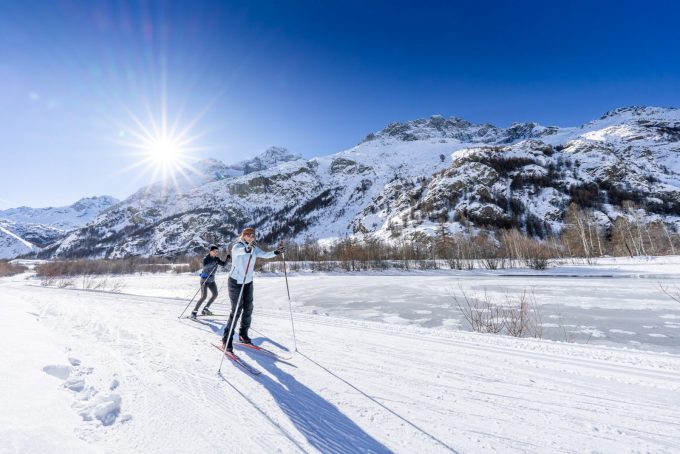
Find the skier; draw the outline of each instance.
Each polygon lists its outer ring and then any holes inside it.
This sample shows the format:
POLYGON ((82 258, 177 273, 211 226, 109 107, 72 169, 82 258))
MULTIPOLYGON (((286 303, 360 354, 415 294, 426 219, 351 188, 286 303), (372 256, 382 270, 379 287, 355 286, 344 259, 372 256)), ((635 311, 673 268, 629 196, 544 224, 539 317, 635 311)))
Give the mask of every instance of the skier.
POLYGON ((230 255, 227 255, 226 260, 222 260, 217 256, 218 248, 216 245, 211 245, 208 253, 203 260, 203 268, 201 274, 201 296, 191 314, 191 318, 195 319, 201 305, 206 298, 208 288, 211 292, 211 297, 203 309, 200 315, 213 315, 209 308, 218 295, 218 289, 215 280, 215 273, 218 266, 226 266, 231 257, 230 255))
POLYGON ((223 347, 229 352, 233 352, 233 336, 228 335, 233 333, 232 322, 236 324, 242 312, 239 334, 239 342, 250 344, 251 340, 248 334, 253 308, 253 271, 257 257, 268 259, 285 252, 285 247, 281 243, 274 251, 266 252, 257 247, 255 228, 246 227, 242 232, 237 243, 232 247, 232 266, 228 283, 229 294, 231 302, 231 310, 228 322, 225 327, 222 342, 223 347), (241 295, 238 313, 235 314, 237 303, 239 303, 239 295, 241 295))

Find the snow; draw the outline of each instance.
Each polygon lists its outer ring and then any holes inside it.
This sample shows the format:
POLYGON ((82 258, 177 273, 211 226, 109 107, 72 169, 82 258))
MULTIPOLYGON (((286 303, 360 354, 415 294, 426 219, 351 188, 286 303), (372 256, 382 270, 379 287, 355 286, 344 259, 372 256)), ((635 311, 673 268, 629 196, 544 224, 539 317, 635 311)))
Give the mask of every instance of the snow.
POLYGON ((66 231, 80 227, 90 221, 103 210, 117 203, 118 200, 109 196, 99 196, 80 199, 72 205, 59 207, 35 208, 25 207, 13 208, 0 211, 0 219, 4 219, 21 223, 34 224, 42 224, 51 226, 66 231))
POLYGON ((93 219, 97 214, 118 202, 117 200, 109 196, 83 198, 70 206, 60 207, 37 208, 21 207, 4 210, 0 210, 0 259, 16 257, 31 252, 35 252, 45 245, 54 241, 63 236, 69 231, 84 225, 93 219))
MULTIPOLYGON (((680 358, 677 339, 661 329, 665 323, 680 319, 680 305, 646 283, 678 284, 678 257, 641 260, 610 259, 593 266, 562 265, 538 279, 536 272, 455 272, 323 274, 294 273, 289 276, 298 350, 287 364, 253 352, 239 350, 240 356, 263 372, 256 378, 225 361, 218 376, 219 353, 209 345, 221 336, 225 319, 177 320, 197 286, 196 275, 141 275, 116 277, 126 282, 125 294, 41 287, 29 272, 1 280, 0 328, 4 341, 0 355, 2 407, 0 414, 0 452, 405 452, 675 452, 680 444, 680 358), (587 345, 536 339, 520 339, 459 331, 454 309, 443 295, 460 281, 469 288, 500 282, 522 288, 533 281, 540 301, 553 292, 572 310, 561 316, 599 310, 659 312, 655 323, 640 321, 635 330, 610 325, 617 320, 568 323, 593 335, 587 345), (651 340, 664 340, 666 352, 644 351, 639 331, 651 340), (595 334, 624 336, 618 347, 598 344, 595 334), (620 294, 607 298, 612 289, 606 281, 622 287, 620 294), (441 315, 442 323, 430 323, 441 315)), ((291 352, 293 345, 284 279, 277 274, 257 275, 252 335, 255 343, 279 352, 291 352)), ((224 289, 213 308, 225 312, 224 289)))
POLYGON ((11 232, 0 226, 0 232, 1 232, 15 239, 22 244, 22 245, 30 250, 32 250, 34 247, 31 243, 26 241, 15 235, 11 232))
POLYGON ((15 257, 32 251, 37 247, 0 225, 0 259, 14 258, 15 257))
MULTIPOLYGON (((454 233, 462 230, 458 217, 485 193, 517 200, 535 217, 546 220, 556 233, 563 228, 563 208, 570 203, 569 187, 595 181, 656 195, 658 200, 671 201, 680 184, 677 142, 674 135, 680 116, 678 109, 649 108, 622 108, 579 127, 546 127, 531 123, 518 123, 504 129, 485 124, 478 125, 456 118, 433 117, 388 125, 357 145, 334 154, 303 160, 281 148, 272 148, 255 159, 228 166, 213 160, 203 163, 207 171, 196 174, 206 176, 176 190, 155 185, 144 188, 92 220, 88 229, 73 232, 55 244, 54 256, 123 257, 129 255, 172 255, 195 251, 207 245, 205 239, 218 224, 231 239, 241 225, 254 224, 260 232, 301 242, 309 238, 329 239, 370 234, 390 242, 420 232, 433 233, 437 214, 448 214, 447 228, 454 233), (490 158, 530 158, 534 163, 503 176, 488 165, 490 158), (516 175, 526 177, 544 175, 551 178, 547 188, 529 184, 513 189, 511 183, 516 175), (284 227, 293 221, 302 228, 287 233, 284 227), (91 232, 96 231, 99 242, 92 244, 91 232), (90 247, 79 247, 85 240, 90 247)), ((631 216, 606 203, 595 215, 605 228, 619 215, 631 216)), ((648 211, 642 220, 680 226, 680 217, 648 211)), ((487 203, 483 212, 497 222, 508 207, 494 208, 487 203)))

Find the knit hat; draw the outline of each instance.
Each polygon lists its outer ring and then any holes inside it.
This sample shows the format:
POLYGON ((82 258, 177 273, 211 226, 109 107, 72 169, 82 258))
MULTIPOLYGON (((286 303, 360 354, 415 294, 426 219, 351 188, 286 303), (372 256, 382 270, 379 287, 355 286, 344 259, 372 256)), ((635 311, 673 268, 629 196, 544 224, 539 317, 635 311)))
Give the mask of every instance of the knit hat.
POLYGON ((217 247, 219 246, 213 245, 211 245, 209 250, 211 251, 216 250, 220 249, 217 247))

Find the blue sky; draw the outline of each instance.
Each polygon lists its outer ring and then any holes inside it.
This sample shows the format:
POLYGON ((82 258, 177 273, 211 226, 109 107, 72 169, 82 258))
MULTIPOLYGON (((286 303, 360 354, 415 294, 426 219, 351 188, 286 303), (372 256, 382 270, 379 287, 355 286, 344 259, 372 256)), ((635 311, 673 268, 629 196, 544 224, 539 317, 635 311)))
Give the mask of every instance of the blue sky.
POLYGON ((323 1, 108 2, 86 1, 0 2, 0 149, 3 153, 0 174, 0 207, 67 205, 84 196, 108 194, 122 199, 149 181, 151 175, 139 168, 123 171, 139 160, 123 142, 130 140, 135 118, 148 128, 150 116, 159 121, 162 110, 181 129, 190 124, 195 157, 214 157, 228 163, 254 156, 271 145, 283 146, 309 157, 338 152, 359 142, 365 135, 390 123, 438 114, 506 126, 517 120, 571 126, 593 119, 613 108, 631 105, 680 106, 680 8, 674 2, 420 1, 329 2, 323 1))

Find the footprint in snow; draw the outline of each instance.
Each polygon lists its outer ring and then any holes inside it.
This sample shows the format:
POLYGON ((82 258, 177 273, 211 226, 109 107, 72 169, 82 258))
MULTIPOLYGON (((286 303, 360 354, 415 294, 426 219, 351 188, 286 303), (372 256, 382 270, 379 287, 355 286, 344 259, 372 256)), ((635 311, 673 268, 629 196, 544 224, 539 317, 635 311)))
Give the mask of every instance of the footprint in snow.
POLYGON ((86 421, 99 420, 105 427, 113 424, 120 413, 122 399, 117 393, 106 394, 98 394, 88 401, 79 402, 74 405, 79 411, 79 415, 86 421))
MULTIPOLYGON (((84 376, 92 373, 93 368, 81 367, 81 362, 78 358, 68 357, 70 365, 48 365, 43 368, 44 372, 63 381, 63 387, 73 392, 77 400, 73 406, 84 421, 98 421, 104 426, 109 426, 115 423, 120 414, 122 398, 118 393, 102 393, 95 387, 86 383, 84 376)), ((108 387, 108 391, 114 391, 121 385, 115 377, 108 387)), ((119 421, 125 422, 131 419, 131 415, 123 415, 119 421)))
POLYGON ((49 375, 53 376, 59 379, 64 380, 68 379, 71 373, 71 367, 64 365, 48 365, 43 367, 43 371, 49 375))
POLYGON ((64 387, 72 391, 79 393, 85 389, 85 382, 83 378, 79 377, 70 377, 64 381, 64 387))

